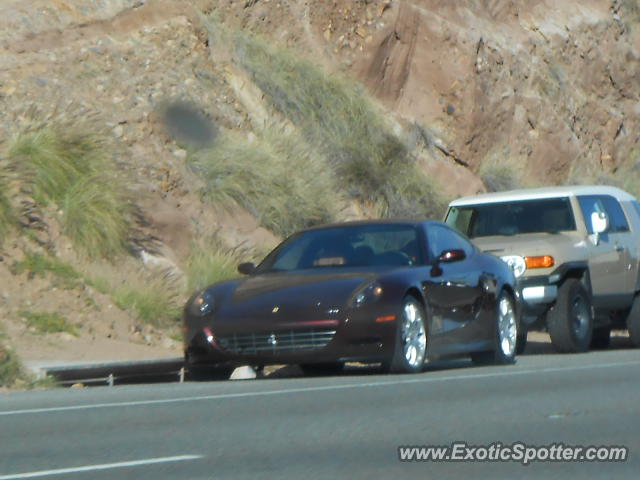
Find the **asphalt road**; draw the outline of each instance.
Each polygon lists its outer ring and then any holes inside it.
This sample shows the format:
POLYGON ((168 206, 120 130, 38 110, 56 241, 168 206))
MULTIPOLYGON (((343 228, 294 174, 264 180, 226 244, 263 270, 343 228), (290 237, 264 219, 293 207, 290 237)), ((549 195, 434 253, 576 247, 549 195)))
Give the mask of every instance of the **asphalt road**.
POLYGON ((640 467, 640 350, 619 350, 576 355, 531 355, 520 357, 516 366, 472 368, 466 360, 435 365, 423 374, 410 376, 379 375, 375 370, 358 370, 336 377, 269 379, 248 381, 147 385, 15 393, 0 395, 0 480, 28 478, 109 479, 230 479, 433 478, 638 478, 640 467), (536 463, 524 466, 517 462, 406 463, 398 461, 398 445, 446 445, 458 440, 474 446, 523 442, 529 445, 622 445, 629 448, 629 459, 623 463, 536 463))

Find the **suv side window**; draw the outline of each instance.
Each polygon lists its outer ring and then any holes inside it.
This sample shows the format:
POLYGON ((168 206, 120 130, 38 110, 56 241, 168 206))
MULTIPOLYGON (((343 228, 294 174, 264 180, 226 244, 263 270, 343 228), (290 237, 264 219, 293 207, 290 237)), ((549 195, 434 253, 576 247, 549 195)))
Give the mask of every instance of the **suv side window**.
POLYGON ((615 198, 607 195, 601 195, 597 196, 579 196, 578 199, 585 221, 589 235, 593 233, 591 222, 591 215, 593 212, 606 213, 609 219, 609 232, 615 233, 618 232, 629 232, 629 226, 623 211, 618 202, 615 198))
POLYGON ((437 225, 429 225, 427 228, 427 237, 430 253, 432 258, 438 258, 443 251, 448 250, 459 249, 464 251, 466 256, 470 256, 474 250, 472 244, 454 230, 437 225))
POLYGON ((614 197, 608 196, 603 196, 603 198, 610 222, 610 232, 629 232, 629 226, 624 213, 618 201, 614 197))

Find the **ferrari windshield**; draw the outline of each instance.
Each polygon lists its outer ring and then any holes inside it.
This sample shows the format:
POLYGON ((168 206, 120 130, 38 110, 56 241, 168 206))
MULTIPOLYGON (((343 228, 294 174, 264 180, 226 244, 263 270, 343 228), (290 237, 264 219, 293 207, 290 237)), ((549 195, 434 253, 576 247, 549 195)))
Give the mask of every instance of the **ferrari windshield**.
POLYGON ((354 267, 388 265, 393 266, 420 264, 423 260, 423 253, 419 241, 418 228, 413 225, 395 224, 377 224, 373 225, 362 225, 344 226, 305 231, 292 236, 269 255, 258 268, 258 272, 263 273, 271 271, 288 271, 332 267, 354 267))
POLYGON ((542 232, 553 233, 576 230, 576 225, 568 198, 554 198, 550 199, 541 199, 451 207, 444 222, 471 238, 498 235, 511 235, 542 232))

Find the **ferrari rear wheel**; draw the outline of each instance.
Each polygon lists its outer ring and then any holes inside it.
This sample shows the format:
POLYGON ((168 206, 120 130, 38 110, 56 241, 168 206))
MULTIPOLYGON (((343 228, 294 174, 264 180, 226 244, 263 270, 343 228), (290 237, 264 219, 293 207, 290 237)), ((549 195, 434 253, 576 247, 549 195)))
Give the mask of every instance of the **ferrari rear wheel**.
POLYGON ((401 315, 398 317, 396 337, 394 352, 393 357, 389 363, 384 365, 385 369, 394 373, 417 373, 422 371, 426 357, 427 346, 426 314, 424 308, 420 302, 412 295, 407 295, 403 300, 401 315))
POLYGON ((496 301, 495 349, 493 351, 475 352, 471 353, 471 358, 474 363, 482 365, 495 364, 507 364, 514 363, 517 350, 517 341, 518 337, 517 324, 514 302, 510 294, 503 290, 496 301))

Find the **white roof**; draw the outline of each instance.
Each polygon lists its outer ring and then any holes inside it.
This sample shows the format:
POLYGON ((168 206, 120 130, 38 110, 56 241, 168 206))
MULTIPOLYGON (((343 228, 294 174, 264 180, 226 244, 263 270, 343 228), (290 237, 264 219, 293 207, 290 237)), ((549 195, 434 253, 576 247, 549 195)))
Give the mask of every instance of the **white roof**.
POLYGON ((516 190, 510 191, 490 193, 460 198, 451 202, 449 206, 458 206, 497 203, 550 198, 566 197, 580 195, 609 195, 614 197, 620 201, 632 201, 637 200, 632 195, 616 187, 597 185, 571 185, 567 186, 559 186, 516 190))

